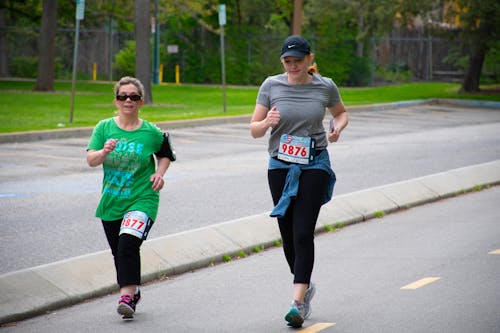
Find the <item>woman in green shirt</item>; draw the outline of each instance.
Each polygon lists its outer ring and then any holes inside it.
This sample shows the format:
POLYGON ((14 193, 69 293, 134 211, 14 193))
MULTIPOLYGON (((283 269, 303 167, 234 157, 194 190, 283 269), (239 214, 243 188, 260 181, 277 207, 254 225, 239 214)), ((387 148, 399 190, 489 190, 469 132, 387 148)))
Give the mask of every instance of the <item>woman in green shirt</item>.
POLYGON ((87 148, 87 162, 92 168, 102 164, 104 173, 101 198, 96 211, 96 217, 100 218, 113 256, 121 295, 117 310, 124 318, 132 318, 136 305, 140 298, 139 288, 141 275, 140 268, 140 248, 156 218, 159 202, 159 192, 164 186, 164 175, 175 156, 167 138, 157 126, 139 118, 139 110, 143 103, 144 87, 138 79, 124 76, 114 87, 115 96, 114 103, 118 109, 116 117, 101 120, 94 129, 87 148))

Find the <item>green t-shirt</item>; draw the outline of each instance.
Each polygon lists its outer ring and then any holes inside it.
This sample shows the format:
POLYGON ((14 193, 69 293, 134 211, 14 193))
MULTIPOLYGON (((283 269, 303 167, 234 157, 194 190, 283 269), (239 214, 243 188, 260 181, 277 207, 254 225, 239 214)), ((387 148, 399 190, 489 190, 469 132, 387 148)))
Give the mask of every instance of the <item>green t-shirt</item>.
POLYGON ((150 176, 155 173, 156 168, 153 154, 160 150, 163 140, 163 132, 155 125, 143 120, 140 128, 130 131, 119 128, 112 117, 99 122, 94 129, 87 148, 89 150, 101 150, 108 139, 118 139, 115 150, 107 155, 103 163, 103 172, 102 196, 96 211, 96 216, 106 221, 122 219, 126 212, 134 210, 145 212, 152 220, 156 219, 159 202, 159 192, 153 191, 150 176))

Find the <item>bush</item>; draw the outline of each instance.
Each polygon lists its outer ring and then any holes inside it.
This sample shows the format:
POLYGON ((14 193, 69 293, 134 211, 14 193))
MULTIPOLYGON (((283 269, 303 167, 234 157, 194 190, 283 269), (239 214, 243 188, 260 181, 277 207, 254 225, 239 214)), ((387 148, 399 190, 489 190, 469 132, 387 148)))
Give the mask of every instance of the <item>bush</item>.
POLYGON ((351 63, 349 76, 346 83, 350 86, 368 86, 371 82, 371 68, 370 59, 366 58, 355 57, 351 63))
POLYGON ((38 57, 29 57, 26 56, 14 58, 11 62, 9 67, 10 75, 14 77, 31 78, 37 78, 38 57))
POLYGON ((395 64, 390 64, 385 67, 378 67, 375 72, 375 80, 384 83, 400 83, 409 82, 413 79, 413 74, 407 65, 403 63, 393 63, 395 64))
MULTIPOLYGON (((38 75, 38 57, 17 57, 12 60, 9 66, 10 75, 14 77, 31 78, 35 79, 38 75)), ((61 59, 56 57, 54 60, 54 76, 59 79, 62 72, 63 65, 61 59)))
POLYGON ((483 75, 481 79, 481 83, 500 83, 500 42, 496 42, 491 48, 486 55, 483 68, 483 75))
POLYGON ((115 56, 113 68, 116 72, 116 77, 131 76, 135 76, 135 53, 136 45, 135 41, 126 41, 126 47, 120 50, 115 56))

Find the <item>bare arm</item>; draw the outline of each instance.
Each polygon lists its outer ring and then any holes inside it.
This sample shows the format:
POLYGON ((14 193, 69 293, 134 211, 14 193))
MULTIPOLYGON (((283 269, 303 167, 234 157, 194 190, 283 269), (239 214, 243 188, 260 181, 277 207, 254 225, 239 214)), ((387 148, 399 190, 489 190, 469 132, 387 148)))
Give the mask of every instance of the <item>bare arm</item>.
POLYGON ((115 139, 109 139, 104 145, 103 149, 99 150, 88 150, 87 153, 87 162, 90 167, 95 167, 102 164, 108 154, 114 150, 116 146, 117 140, 115 139))
POLYGON ((278 124, 280 119, 280 115, 278 110, 274 107, 270 110, 266 107, 260 104, 256 104, 252 118, 251 117, 250 128, 251 134, 253 138, 258 138, 264 136, 269 128, 274 126, 278 124))
POLYGON ((158 158, 157 159, 157 168, 156 172, 152 175, 151 174, 150 180, 153 184, 152 185, 154 191, 159 191, 163 188, 164 184, 164 180, 163 177, 169 167, 171 162, 169 158, 165 157, 160 157, 158 158))
POLYGON ((335 126, 334 130, 328 133, 328 142, 336 142, 339 138, 342 131, 348 124, 348 115, 346 111, 345 107, 341 101, 334 106, 328 108, 329 112, 331 113, 334 118, 334 122, 335 126))

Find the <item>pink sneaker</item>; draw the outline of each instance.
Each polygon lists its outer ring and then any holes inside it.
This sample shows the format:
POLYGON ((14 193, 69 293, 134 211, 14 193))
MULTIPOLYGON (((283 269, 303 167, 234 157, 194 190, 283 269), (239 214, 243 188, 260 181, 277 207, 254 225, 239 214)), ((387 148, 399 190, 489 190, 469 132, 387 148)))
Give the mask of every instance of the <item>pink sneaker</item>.
POLYGON ((131 295, 125 294, 127 295, 122 295, 119 300, 117 310, 118 314, 122 315, 124 319, 131 318, 133 318, 135 311, 136 304, 135 304, 134 300, 131 295))

